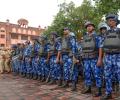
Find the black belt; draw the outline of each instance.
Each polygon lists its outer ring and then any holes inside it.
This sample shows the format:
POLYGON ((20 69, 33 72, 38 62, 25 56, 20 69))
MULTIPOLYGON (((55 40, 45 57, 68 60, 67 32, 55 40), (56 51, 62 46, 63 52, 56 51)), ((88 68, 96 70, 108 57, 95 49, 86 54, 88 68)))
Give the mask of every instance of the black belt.
POLYGON ((81 55, 83 59, 86 58, 96 58, 98 56, 98 52, 93 52, 89 53, 84 53, 81 55))
POLYGON ((108 54, 120 54, 120 50, 106 50, 105 53, 108 54))
POLYGON ((39 54, 39 56, 46 56, 48 54, 46 53, 43 53, 39 54))
POLYGON ((106 54, 114 55, 115 54, 120 54, 120 52, 118 53, 114 52, 110 53, 112 52, 106 52, 106 54))

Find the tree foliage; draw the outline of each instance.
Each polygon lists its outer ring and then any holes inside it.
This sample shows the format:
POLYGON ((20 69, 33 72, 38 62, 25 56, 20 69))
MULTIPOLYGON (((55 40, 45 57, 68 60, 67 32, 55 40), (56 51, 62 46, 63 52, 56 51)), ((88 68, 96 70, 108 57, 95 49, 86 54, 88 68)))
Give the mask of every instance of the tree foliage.
POLYGON ((83 33, 85 31, 84 24, 86 21, 90 21, 94 23, 95 25, 99 25, 98 24, 102 19, 103 15, 104 15, 110 12, 114 12, 116 13, 118 12, 120 8, 119 6, 120 4, 119 5, 119 0, 92 0, 95 1, 95 5, 93 5, 91 4, 91 0, 83 0, 83 4, 82 2, 81 6, 75 7, 75 4, 72 2, 68 3, 70 4, 65 3, 65 2, 59 5, 59 11, 56 16, 55 16, 52 24, 50 25, 52 26, 48 26, 47 31, 46 29, 45 34, 49 35, 50 32, 55 31, 60 35, 62 35, 63 31, 63 28, 66 27, 70 28, 73 32, 75 32, 78 37, 82 35, 81 33, 83 33), (112 2, 115 1, 117 2, 112 2))
POLYGON ((92 0, 95 1, 95 5, 97 6, 98 12, 102 15, 108 14, 109 13, 113 13, 117 14, 120 9, 120 0, 92 0))

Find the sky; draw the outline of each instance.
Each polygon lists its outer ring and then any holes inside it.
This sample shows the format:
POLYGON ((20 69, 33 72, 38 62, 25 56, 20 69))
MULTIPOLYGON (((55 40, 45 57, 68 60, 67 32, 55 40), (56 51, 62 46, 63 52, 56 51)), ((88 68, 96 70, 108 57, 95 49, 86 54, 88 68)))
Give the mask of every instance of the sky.
MULTIPOLYGON (((43 28, 50 25, 52 22, 59 9, 58 5, 61 3, 64 3, 62 2, 66 1, 68 4, 71 0, 4 0, 0 0, 1 5, 0 6, 0 21, 5 22, 7 18, 8 19, 10 20, 10 23, 14 23, 17 24, 17 20, 21 18, 24 18, 28 20, 29 22, 29 26, 38 27, 39 25, 43 28)), ((83 0, 72 0, 73 2, 77 5, 75 6, 81 5, 81 4, 83 0)))
MULTIPOLYGON (((5 22, 7 18, 8 19, 10 20, 10 24, 11 23, 17 24, 18 19, 23 18, 27 19, 29 22, 28 26, 37 27, 40 25, 43 28, 48 26, 51 25, 52 21, 53 21, 54 17, 57 13, 59 10, 58 4, 59 6, 59 4, 64 2, 64 1, 68 3, 71 1, 71 0, 0 0, 1 5, 0 6, 0 21, 5 22)), ((74 2, 76 6, 80 6, 83 0, 72 0, 74 2)))

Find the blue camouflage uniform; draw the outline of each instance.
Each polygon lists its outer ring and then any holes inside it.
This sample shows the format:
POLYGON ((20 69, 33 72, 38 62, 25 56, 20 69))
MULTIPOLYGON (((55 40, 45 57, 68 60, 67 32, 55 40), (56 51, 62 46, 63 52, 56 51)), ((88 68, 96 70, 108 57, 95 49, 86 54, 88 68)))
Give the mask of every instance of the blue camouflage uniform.
MULTIPOLYGON (((72 74, 73 73, 74 73, 74 75, 76 74, 74 72, 76 71, 74 68, 74 71, 72 71, 72 69, 73 65, 74 67, 72 59, 73 55, 75 55, 76 51, 76 40, 74 36, 68 36, 70 37, 65 37, 65 39, 66 42, 69 47, 68 46, 69 50, 66 52, 65 53, 63 49, 62 51, 62 55, 63 67, 63 76, 65 81, 71 80, 71 74, 72 74), (69 38, 68 41, 66 38, 69 38), (71 54, 71 55, 68 54, 72 53, 71 54), (71 72, 71 71, 73 72, 72 73, 71 72)), ((72 78, 74 78, 72 80, 76 80, 76 77, 73 76, 72 78)))
MULTIPOLYGON (((78 78, 79 72, 82 72, 81 66, 80 65, 79 67, 80 63, 79 64, 77 63, 75 64, 74 64, 73 68, 71 70, 71 79, 73 82, 77 82, 78 78)), ((76 48, 75 51, 74 55, 76 59, 79 59, 80 54, 79 56, 81 49, 81 47, 78 43, 76 39, 75 44, 76 42, 75 47, 76 48)), ((75 37, 74 36, 74 38, 75 38, 75 37)))
POLYGON ((28 74, 32 72, 31 59, 32 50, 32 46, 33 45, 29 44, 25 47, 23 55, 24 57, 23 71, 23 73, 27 73, 28 74))
MULTIPOLYGON (((108 54, 106 51, 104 58, 104 70, 106 85, 106 94, 108 95, 112 93, 112 82, 118 82, 119 81, 120 83, 120 52, 114 53, 115 52, 111 53, 108 52, 108 54)), ((108 30, 109 31, 111 31, 116 32, 117 30, 117 28, 112 29, 108 30)), ((104 49, 104 45, 103 43, 103 47, 104 49)))
POLYGON ((52 79, 57 80, 61 79, 61 67, 59 63, 56 63, 56 60, 58 51, 61 51, 61 42, 60 41, 56 41, 52 44, 50 44, 50 49, 51 47, 50 52, 50 67, 51 75, 50 75, 52 79))
POLYGON ((20 62, 19 57, 20 51, 18 45, 17 46, 17 47, 15 51, 16 56, 15 54, 14 58, 15 58, 13 62, 14 64, 14 69, 17 75, 18 72, 19 74, 20 68, 20 62))
MULTIPOLYGON (((96 82, 96 86, 99 88, 102 87, 102 67, 100 66, 95 65, 97 64, 98 56, 94 58, 83 58, 84 73, 85 81, 85 85, 87 86, 91 86, 92 84, 92 80, 94 80, 94 78, 96 82)), ((94 31, 93 33, 92 33, 95 40, 96 46, 97 51, 99 48, 101 48, 101 44, 102 40, 99 36, 98 37, 94 31)))
POLYGON ((23 55, 24 51, 24 48, 20 48, 20 61, 19 59, 20 63, 20 67, 19 72, 22 74, 24 63, 23 55))
POLYGON ((79 65, 80 63, 79 68, 79 74, 83 77, 84 76, 83 71, 84 67, 83 69, 83 63, 81 55, 82 53, 81 40, 78 44, 78 53, 79 65))
POLYGON ((37 75, 38 75, 39 61, 39 56, 40 44, 37 42, 36 41, 32 47, 33 51, 32 58, 32 74, 37 75))
POLYGON ((16 55, 16 50, 17 46, 15 45, 13 45, 12 48, 13 49, 12 54, 12 59, 11 64, 13 73, 17 72, 16 71, 16 65, 15 67, 16 61, 13 59, 16 55))
POLYGON ((41 49, 40 52, 41 50, 39 57, 40 55, 39 64, 38 75, 46 78, 48 76, 49 70, 49 64, 46 63, 46 61, 47 55, 49 51, 49 47, 48 43, 44 43, 46 44, 41 44, 40 49, 41 49))

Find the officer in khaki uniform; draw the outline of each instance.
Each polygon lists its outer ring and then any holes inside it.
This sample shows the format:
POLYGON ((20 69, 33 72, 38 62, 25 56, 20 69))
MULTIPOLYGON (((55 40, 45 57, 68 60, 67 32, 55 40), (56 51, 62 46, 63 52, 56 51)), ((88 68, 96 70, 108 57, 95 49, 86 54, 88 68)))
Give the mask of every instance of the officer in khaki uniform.
POLYGON ((3 48, 0 48, 0 73, 2 74, 4 71, 4 53, 3 48))
POLYGON ((4 69, 8 74, 10 71, 10 53, 9 48, 6 48, 5 51, 5 63, 4 61, 5 69, 4 69))
POLYGON ((2 73, 2 54, 1 56, 2 53, 2 49, 0 47, 0 73, 2 73))

